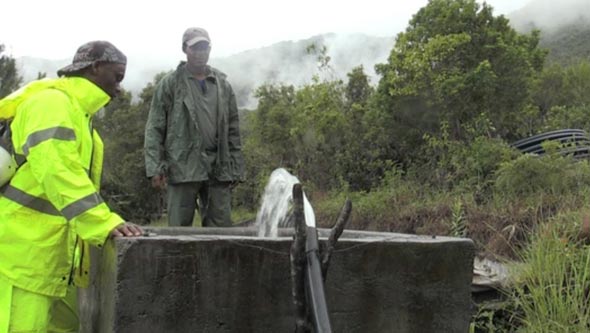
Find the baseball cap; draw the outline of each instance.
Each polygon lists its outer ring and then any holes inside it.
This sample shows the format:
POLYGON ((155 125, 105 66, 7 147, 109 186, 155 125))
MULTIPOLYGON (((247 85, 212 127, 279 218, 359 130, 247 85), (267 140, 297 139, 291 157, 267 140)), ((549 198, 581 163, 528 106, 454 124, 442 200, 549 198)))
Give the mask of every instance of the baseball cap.
POLYGON ((210 44, 210 40, 208 32, 205 29, 196 27, 192 27, 187 29, 184 33, 182 38, 183 44, 185 44, 189 47, 201 41, 206 41, 210 44))
POLYGON ((65 74, 75 72, 90 66, 96 61, 126 64, 127 60, 126 56, 118 49, 114 45, 107 41, 92 41, 86 43, 79 47, 73 59, 72 64, 66 66, 58 70, 57 73, 60 77, 65 74))

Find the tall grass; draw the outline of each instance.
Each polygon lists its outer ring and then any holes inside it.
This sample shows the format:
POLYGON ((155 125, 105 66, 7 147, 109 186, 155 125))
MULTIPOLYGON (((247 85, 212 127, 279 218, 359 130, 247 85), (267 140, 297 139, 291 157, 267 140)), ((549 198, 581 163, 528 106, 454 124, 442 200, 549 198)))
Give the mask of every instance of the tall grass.
POLYGON ((513 289, 511 296, 518 310, 518 314, 522 328, 519 332, 542 333, 575 333, 590 332, 590 307, 588 294, 590 286, 590 248, 577 240, 577 221, 581 221, 579 214, 573 213, 558 216, 554 220, 540 226, 538 231, 533 234, 530 246, 522 250, 522 264, 513 267, 513 289))

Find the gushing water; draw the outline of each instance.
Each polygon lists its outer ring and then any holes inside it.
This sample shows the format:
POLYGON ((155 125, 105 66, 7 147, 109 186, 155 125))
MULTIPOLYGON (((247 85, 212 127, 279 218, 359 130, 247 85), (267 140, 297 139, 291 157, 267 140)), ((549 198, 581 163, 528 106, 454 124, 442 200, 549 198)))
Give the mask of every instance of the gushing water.
MULTIPOLYGON (((279 227, 293 227, 290 211, 292 204, 292 191, 293 185, 300 183, 298 179, 283 168, 278 168, 272 172, 262 198, 262 204, 256 219, 256 224, 259 229, 258 233, 259 237, 277 237, 279 227)), ((306 225, 315 227, 315 215, 311 206, 303 192, 304 210, 306 225)))

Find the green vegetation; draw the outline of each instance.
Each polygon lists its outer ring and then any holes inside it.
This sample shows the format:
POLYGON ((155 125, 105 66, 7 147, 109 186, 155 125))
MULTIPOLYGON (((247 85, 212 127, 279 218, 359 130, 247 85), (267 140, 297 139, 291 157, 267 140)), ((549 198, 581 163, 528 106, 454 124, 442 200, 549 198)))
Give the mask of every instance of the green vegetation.
POLYGON ((3 53, 4 53, 4 45, 0 43, 0 99, 18 88, 22 82, 22 78, 17 71, 15 59, 3 53))
MULTIPOLYGON (((507 302, 498 310, 482 306, 474 317, 472 332, 590 332, 588 299, 590 259, 588 250, 584 222, 590 200, 590 166, 587 160, 581 161, 559 154, 559 147, 548 143, 543 156, 523 155, 509 145, 515 140, 555 129, 578 128, 590 131, 590 60, 577 56, 579 50, 590 48, 585 38, 570 54, 567 47, 556 45, 549 54, 561 54, 568 61, 545 63, 547 51, 539 46, 542 35, 537 31, 522 35, 513 30, 503 16, 494 16, 492 8, 472 0, 432 0, 411 19, 406 30, 398 35, 387 62, 376 67, 381 79, 373 87, 362 66, 353 69, 344 81, 320 79, 319 75, 303 86, 276 85, 261 83, 257 90, 258 108, 240 112, 248 179, 234 190, 235 220, 253 220, 270 173, 277 167, 287 168, 302 181, 321 227, 331 226, 347 196, 354 204, 349 228, 433 235, 448 235, 473 238, 479 254, 520 261, 506 295, 507 302)), ((94 123, 104 137, 106 148, 103 195, 112 207, 128 218, 143 223, 163 223, 164 197, 150 188, 143 169, 143 130, 154 88, 161 74, 147 85, 135 102, 129 94, 111 104, 94 123)), ((1 93, 14 90, 20 83, 12 58, 0 57, 1 93)), ((320 44, 307 47, 307 56, 316 57, 320 71, 331 71, 329 51, 320 44)))
POLYGON ((549 50, 548 60, 553 63, 557 63, 565 66, 577 63, 581 59, 587 59, 590 55, 590 23, 581 19, 560 27, 554 31, 547 32, 541 41, 541 46, 549 50))
POLYGON ((548 333, 553 332, 588 332, 590 328, 590 311, 588 290, 590 290, 590 248, 580 240, 580 224, 571 221, 582 221, 582 217, 577 213, 568 212, 557 216, 538 228, 538 232, 532 237, 530 245, 522 253, 522 263, 514 267, 515 288, 511 295, 519 314, 519 320, 522 324, 522 332, 548 333))

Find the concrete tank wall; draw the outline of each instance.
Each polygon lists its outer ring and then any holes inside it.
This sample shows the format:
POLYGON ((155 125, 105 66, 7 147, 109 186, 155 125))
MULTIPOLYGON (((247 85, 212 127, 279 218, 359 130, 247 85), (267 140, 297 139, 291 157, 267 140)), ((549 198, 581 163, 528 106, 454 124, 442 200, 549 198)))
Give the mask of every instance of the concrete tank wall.
MULTIPOLYGON (((294 308, 292 302, 289 254, 292 238, 290 230, 282 230, 278 238, 257 238, 255 229, 245 228, 216 229, 212 228, 152 228, 155 236, 109 241, 101 251, 94 249, 91 287, 80 293, 82 332, 184 332, 289 332, 294 330, 294 308)), ((351 231, 347 229, 339 240, 329 268, 325 289, 333 332, 418 332, 463 333, 468 331, 471 314, 470 288, 472 276, 474 248, 471 240, 442 237, 421 237, 401 234, 351 231)), ((325 240, 329 230, 320 230, 320 242, 325 240)))

